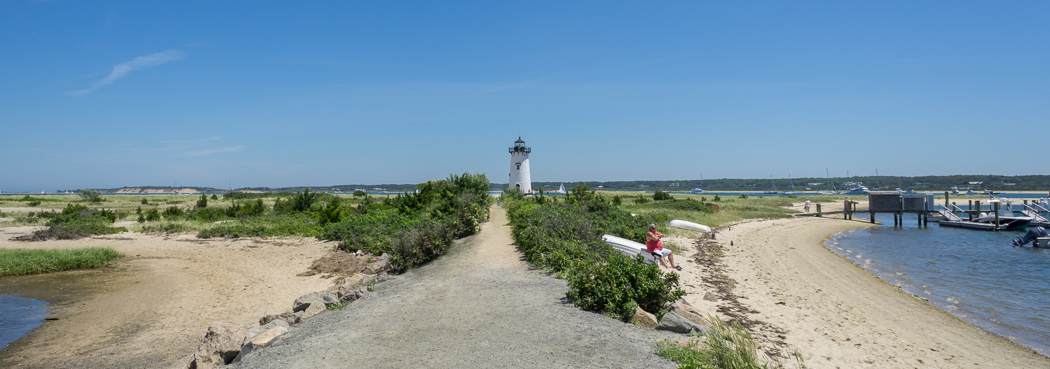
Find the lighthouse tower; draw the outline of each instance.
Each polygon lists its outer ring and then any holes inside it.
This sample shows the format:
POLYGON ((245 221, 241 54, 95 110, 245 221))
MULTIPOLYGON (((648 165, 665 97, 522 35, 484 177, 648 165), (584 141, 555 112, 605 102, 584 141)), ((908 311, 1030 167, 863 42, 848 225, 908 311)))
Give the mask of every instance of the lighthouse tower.
POLYGON ((532 148, 526 146, 524 141, 520 137, 514 142, 514 146, 508 150, 511 155, 511 163, 509 175, 509 188, 517 188, 524 193, 532 193, 529 157, 532 148))

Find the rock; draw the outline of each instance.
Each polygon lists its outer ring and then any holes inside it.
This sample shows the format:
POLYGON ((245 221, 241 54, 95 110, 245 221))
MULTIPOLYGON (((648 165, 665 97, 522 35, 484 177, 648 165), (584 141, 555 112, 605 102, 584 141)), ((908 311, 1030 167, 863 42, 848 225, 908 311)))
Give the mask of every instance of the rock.
POLYGON ((245 338, 241 345, 246 344, 257 336, 265 332, 274 329, 272 328, 282 327, 286 330, 291 327, 286 321, 282 320, 275 320, 267 324, 263 325, 247 330, 245 338))
POLYGON ((658 322, 655 315, 649 313, 639 307, 636 307, 635 316, 631 319, 631 323, 649 328, 657 328, 658 322))
POLYGON ((356 273, 353 275, 346 278, 340 283, 328 289, 327 291, 336 293, 341 300, 345 294, 353 294, 367 283, 372 277, 361 273, 356 273))
POLYGON ((240 352, 232 362, 238 362, 246 355, 259 348, 264 347, 278 337, 288 332, 289 328, 287 322, 280 320, 275 320, 269 324, 254 328, 248 331, 247 337, 244 341, 241 347, 240 352))
POLYGON ((683 334, 697 332, 706 333, 705 327, 698 324, 683 316, 676 311, 671 311, 664 314, 656 327, 657 330, 665 330, 683 334))
POLYGON ((707 292, 703 297, 703 299, 707 301, 716 302, 718 301, 718 297, 712 292, 707 292))
POLYGON ((293 306, 293 312, 298 312, 307 310, 310 306, 315 305, 320 305, 323 307, 324 303, 323 292, 314 292, 302 296, 294 301, 293 306))
POLYGON ((699 329, 705 334, 713 329, 713 326, 705 313, 700 311, 683 299, 681 299, 670 306, 671 310, 675 312, 699 326, 703 328, 699 329))
POLYGON ((335 304, 340 302, 340 297, 335 293, 329 292, 327 292, 322 294, 322 299, 325 304, 335 304))
POLYGON ((325 305, 322 303, 317 304, 310 304, 309 307, 304 310, 301 319, 306 319, 314 316, 323 312, 327 310, 325 305))
POLYGON ((391 255, 384 253, 380 258, 366 267, 364 272, 367 274, 377 274, 384 271, 388 270, 390 266, 389 260, 391 255))
POLYGON ((259 320, 260 325, 265 325, 273 321, 278 320, 282 320, 291 325, 297 324, 301 322, 300 315, 302 314, 297 315, 292 312, 286 312, 281 314, 275 315, 268 315, 263 317, 259 320))
POLYGON ((226 323, 216 322, 210 325, 204 337, 200 339, 197 350, 193 355, 193 359, 190 364, 190 368, 201 369, 210 369, 230 363, 240 352, 241 343, 244 341, 246 333, 243 328, 226 323))

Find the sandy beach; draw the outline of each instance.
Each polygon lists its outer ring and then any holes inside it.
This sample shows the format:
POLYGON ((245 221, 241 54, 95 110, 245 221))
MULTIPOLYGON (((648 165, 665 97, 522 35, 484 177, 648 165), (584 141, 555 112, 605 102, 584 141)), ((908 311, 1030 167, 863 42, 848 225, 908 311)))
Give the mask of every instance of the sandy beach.
POLYGON ((54 302, 49 307, 59 320, 48 321, 25 337, 0 351, 0 367, 157 367, 184 366, 210 323, 219 321, 246 326, 256 324, 261 316, 290 310, 294 299, 304 294, 329 288, 333 281, 316 276, 297 276, 306 272, 311 263, 332 249, 332 243, 305 239, 226 239, 200 240, 189 234, 168 236, 127 233, 67 241, 26 242, 10 241, 12 237, 30 232, 38 227, 8 227, 0 229, 0 248, 55 248, 110 247, 128 256, 104 268, 0 279, 0 293, 34 298, 54 302))
MULTIPOLYGON (((745 321, 765 347, 779 346, 785 353, 800 352, 808 368, 950 368, 969 367, 992 368, 1050 368, 1050 359, 969 324, 917 297, 901 290, 823 246, 828 237, 842 231, 871 225, 866 222, 824 218, 798 218, 744 222, 718 230, 714 240, 700 240, 699 244, 717 244, 722 250, 717 267, 729 278, 730 292, 719 292, 718 283, 712 279, 716 269, 696 262, 711 259, 696 247, 686 247, 684 256, 690 260, 682 278, 691 304, 707 311, 717 311, 718 316, 745 321)), ((699 242, 682 238, 677 243, 699 242)))

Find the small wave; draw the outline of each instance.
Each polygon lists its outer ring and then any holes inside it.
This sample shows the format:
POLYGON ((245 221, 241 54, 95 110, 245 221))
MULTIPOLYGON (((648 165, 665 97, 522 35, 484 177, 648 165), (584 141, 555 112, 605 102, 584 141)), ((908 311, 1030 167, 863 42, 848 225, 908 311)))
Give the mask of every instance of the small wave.
POLYGON ((953 304, 959 304, 960 302, 957 298, 950 296, 948 296, 945 300, 953 304))

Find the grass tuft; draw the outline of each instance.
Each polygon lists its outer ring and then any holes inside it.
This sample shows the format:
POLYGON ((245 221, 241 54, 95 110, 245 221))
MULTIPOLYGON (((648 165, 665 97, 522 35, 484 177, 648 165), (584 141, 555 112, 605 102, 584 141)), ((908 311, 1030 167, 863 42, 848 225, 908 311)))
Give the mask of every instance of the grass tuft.
POLYGON ((110 261, 126 256, 110 248, 96 248, 62 249, 0 249, 0 277, 54 272, 68 270, 98 267, 110 261))

